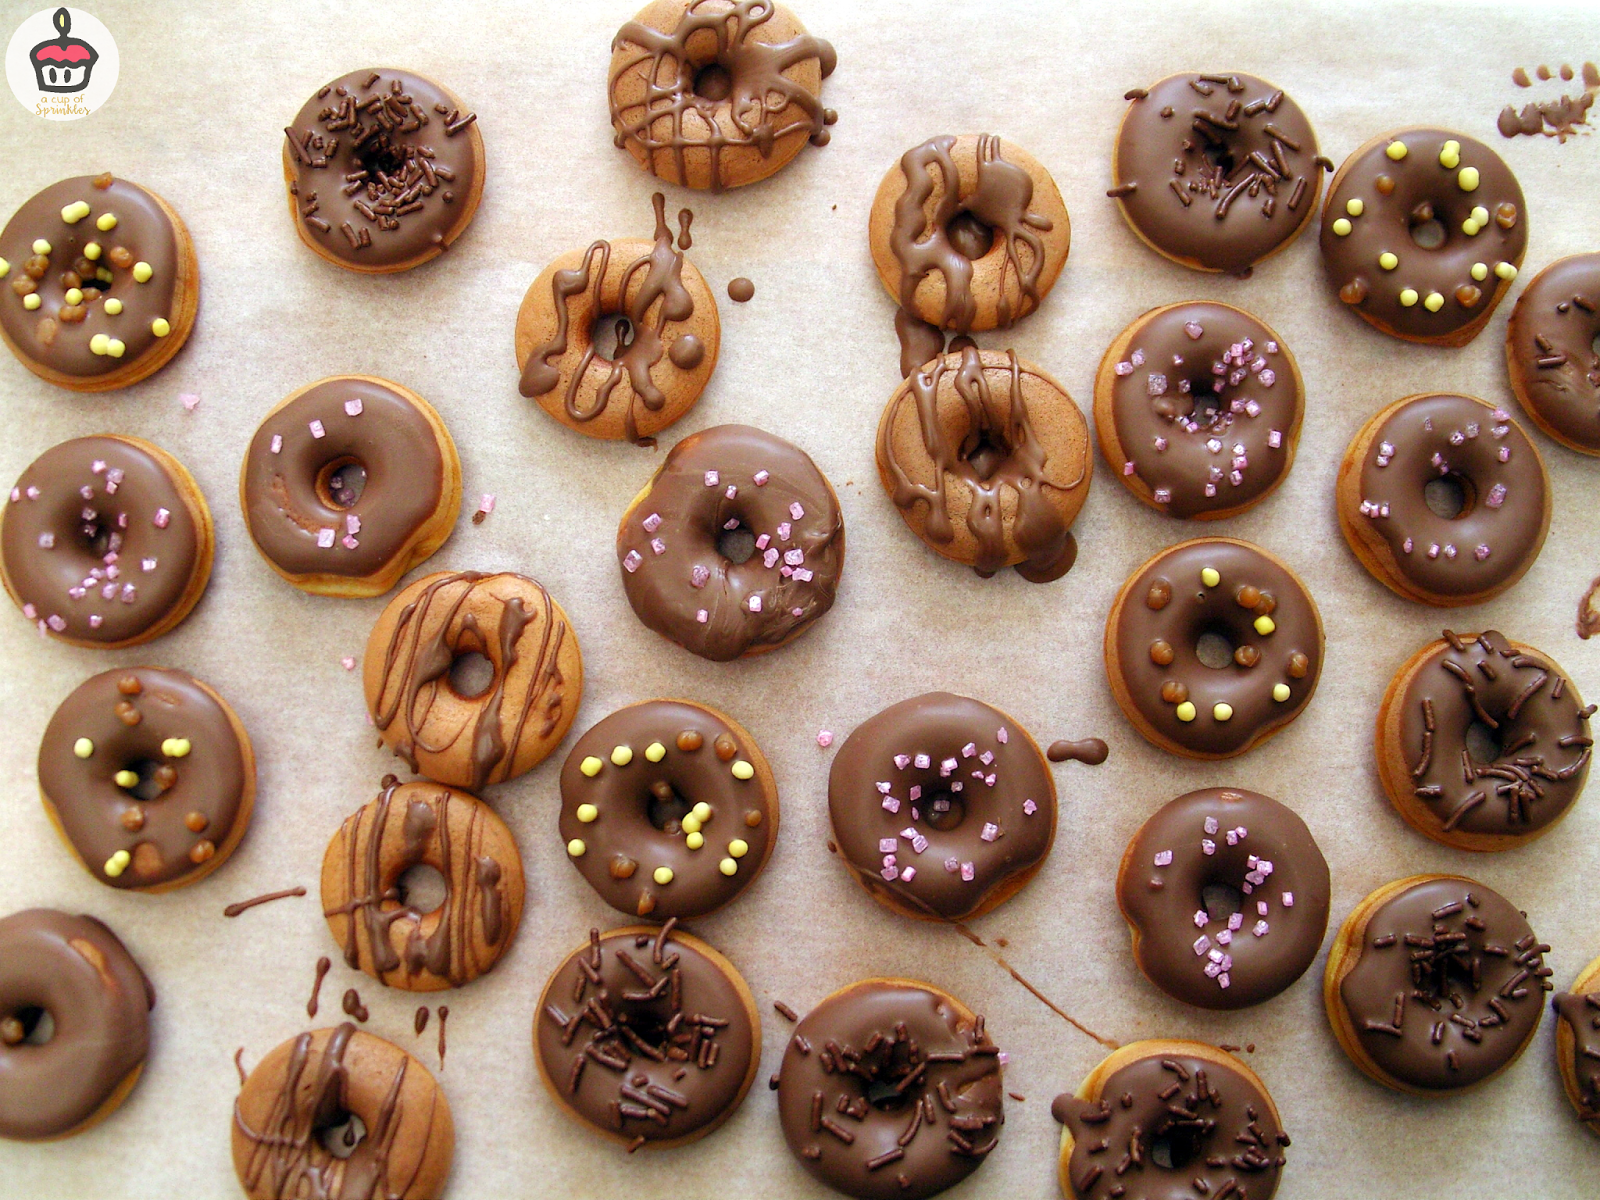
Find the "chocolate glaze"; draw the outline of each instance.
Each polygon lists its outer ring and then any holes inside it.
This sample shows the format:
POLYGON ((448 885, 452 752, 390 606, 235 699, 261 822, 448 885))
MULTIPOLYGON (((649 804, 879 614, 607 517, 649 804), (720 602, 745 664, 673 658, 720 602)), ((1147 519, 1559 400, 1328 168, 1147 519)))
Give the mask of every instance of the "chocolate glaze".
POLYGON ((1578 1082, 1580 1119, 1590 1122, 1600 1121, 1600 991, 1586 994, 1561 993, 1552 998, 1554 1010, 1573 1035, 1573 1070, 1578 1082))
POLYGON ((1520 295, 1511 317, 1507 333, 1507 363, 1515 392, 1539 424, 1568 445, 1592 454, 1600 454, 1600 355, 1594 350, 1594 339, 1600 335, 1600 252, 1562 258, 1543 269, 1520 295))

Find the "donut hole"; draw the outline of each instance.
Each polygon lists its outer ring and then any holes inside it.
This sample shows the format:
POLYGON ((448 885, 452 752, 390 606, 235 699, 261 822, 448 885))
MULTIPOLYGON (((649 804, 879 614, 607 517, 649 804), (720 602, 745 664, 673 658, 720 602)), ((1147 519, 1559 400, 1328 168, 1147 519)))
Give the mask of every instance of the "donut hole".
POLYGON ((495 681, 496 671, 493 662, 480 652, 470 650, 456 655, 452 661, 448 674, 448 680, 451 690, 459 697, 466 700, 472 700, 487 693, 495 681))
POLYGON ((363 463, 352 456, 342 456, 327 463, 319 470, 314 486, 319 501, 328 508, 347 509, 354 507, 359 500, 367 482, 367 471, 363 463))
POLYGON ((89 555, 100 559, 121 545, 121 535, 97 516, 81 520, 76 528, 76 539, 79 544, 89 555))
POLYGON ((1502 756, 1502 740, 1497 732, 1481 721, 1475 720, 1469 724, 1464 734, 1463 743, 1468 754, 1475 763, 1494 763, 1502 756))
POLYGON ((177 781, 176 769, 168 763, 161 763, 148 759, 140 759, 124 764, 122 769, 139 777, 137 782, 127 786, 117 784, 129 796, 142 802, 155 801, 177 781))
POLYGON ((1211 165, 1219 170, 1224 178, 1232 174, 1236 165, 1236 161, 1232 145, 1225 141, 1208 141, 1202 148, 1203 155, 1211 165))
POLYGON ((0 1019, 0 1044, 41 1046, 50 1042, 55 1032, 55 1022, 49 1011, 39 1006, 25 1006, 0 1019))
POLYGON ((1470 513, 1475 504, 1475 489, 1469 479, 1452 473, 1428 481, 1424 487, 1424 502, 1432 514, 1446 520, 1460 520, 1470 513))
POLYGON ((1151 1160, 1164 1169, 1183 1170, 1201 1155, 1205 1133, 1200 1130, 1177 1126, 1150 1141, 1147 1153, 1151 1160))
POLYGON ((658 780, 650 787, 647 805, 647 816, 653 826, 659 831, 672 835, 680 834, 682 820, 694 806, 675 791, 669 782, 658 780))
POLYGON ((595 318, 590 327, 590 338, 596 357, 609 362, 614 361, 632 344, 634 333, 632 323, 625 314, 611 312, 601 314, 595 318))
POLYGON ((376 135, 366 139, 355 153, 355 157, 373 179, 380 175, 400 175, 407 169, 407 157, 404 149, 392 140, 387 133, 380 130, 376 135))
POLYGON ((1206 885, 1202 890, 1202 906, 1212 922, 1225 924, 1229 918, 1243 911, 1245 901, 1242 893, 1238 888, 1226 883, 1216 882, 1206 885))
POLYGON ((986 482, 995 475, 1009 458, 1011 453, 1010 447, 996 431, 985 429, 970 435, 962 448, 962 457, 980 481, 986 482))
POLYGON ((920 1101, 920 1090, 915 1088, 896 1088, 893 1084, 881 1079, 866 1083, 862 1093, 868 1104, 878 1111, 892 1113, 907 1107, 912 1097, 920 1101))
POLYGON ((993 245, 995 238, 994 228, 968 210, 960 210, 945 223, 945 235, 952 249, 970 261, 976 261, 986 256, 993 245))
POLYGON ((333 1158, 341 1160, 350 1158, 366 1136, 366 1126, 359 1116, 340 1110, 331 1115, 328 1123, 318 1126, 317 1136, 321 1145, 333 1158))
POLYGON ((398 878, 395 885, 396 898, 401 906, 410 908, 423 915, 431 913, 442 907, 448 895, 448 884, 440 871, 427 863, 417 863, 407 868, 398 878))
POLYGON ((1596 332, 1590 343, 1590 349, 1595 358, 1596 362, 1600 362, 1600 332, 1596 332))
POLYGON ((960 795, 953 793, 936 793, 922 805, 923 820, 931 827, 942 832, 947 832, 955 829, 961 825, 965 816, 965 805, 960 795))
POLYGON ((1447 232, 1443 223, 1433 215, 1432 206, 1425 203, 1414 210, 1408 219, 1408 227, 1411 239, 1420 248, 1430 250, 1437 249, 1443 245, 1447 239, 1447 232))
POLYGON ((719 532, 717 539, 717 552, 732 565, 742 565, 756 554, 756 537, 753 531, 742 523, 732 529, 724 529, 719 532))
POLYGON ((713 61, 700 66, 695 72, 692 89, 696 96, 712 103, 719 103, 729 98, 733 90, 733 79, 730 71, 720 63, 713 61))
POLYGON ((1223 669, 1233 665, 1235 646, 1230 637, 1218 630, 1207 630, 1197 639, 1195 649, 1196 656, 1203 666, 1213 669, 1223 669))

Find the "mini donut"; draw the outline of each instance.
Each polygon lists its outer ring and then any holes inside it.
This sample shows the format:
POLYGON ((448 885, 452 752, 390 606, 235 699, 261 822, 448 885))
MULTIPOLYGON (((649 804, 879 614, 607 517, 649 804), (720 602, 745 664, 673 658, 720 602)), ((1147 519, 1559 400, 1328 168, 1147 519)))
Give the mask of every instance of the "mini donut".
POLYGON ((869 246, 881 281, 900 308, 895 325, 901 341, 901 376, 944 353, 944 329, 962 334, 1009 326, 1037 308, 1058 277, 1070 250, 1070 223, 1066 207, 1049 172, 1026 151, 991 134, 937 136, 906 152, 880 183, 869 216, 869 246))
POLYGON ((51 822, 76 857, 97 880, 117 889, 161 893, 194 883, 216 870, 231 856, 250 824, 256 788, 255 761, 251 741, 234 711, 212 688, 178 669, 135 667, 109 670, 84 681, 55 710, 41 742, 37 766, 41 798, 51 822))
POLYGON ((1197 301, 1154 308, 1130 324, 1109 347, 1099 367, 1094 392, 1095 423, 1102 454, 1128 491, 1148 505, 1173 517, 1210 520, 1237 515, 1273 493, 1292 468, 1304 409, 1304 385, 1294 357, 1272 329, 1245 311, 1218 302, 1197 301))
POLYGON ((1052 847, 1057 821, 1056 788, 1044 755, 1028 731, 1001 710, 963 696, 938 691, 904 700, 881 711, 853 731, 833 760, 828 787, 831 828, 842 860, 871 895, 891 911, 923 920, 966 920, 991 911, 1031 881, 1052 847))
POLYGON ((747 425, 722 425, 692 434, 677 443, 622 517, 617 536, 617 551, 628 601, 642 623, 706 660, 725 661, 769 651, 798 637, 832 607, 845 558, 844 522, 833 487, 805 452, 785 440, 747 425), (725 549, 749 555, 740 561, 728 556, 725 549))
POLYGON ((1482 329, 1518 273, 1528 241, 1524 194, 1508 167, 1490 147, 1465 135, 1416 126, 1375 138, 1353 152, 1333 176, 1323 213, 1320 246, 1329 280, 1344 304, 1374 327, 1399 339, 1458 348, 1470 342, 1482 329))
POLYGON ((1241 1009, 1273 998, 1300 978, 1318 954, 1328 921, 1330 882, 1327 864, 1310 830, 1293 810, 1262 794, 1239 788, 1194 790, 1171 801, 1145 822, 1130 842, 1118 867, 1117 900, 1132 935, 1133 956, 1142 973, 1163 992, 1185 1003, 1208 1009, 1241 1009))
POLYGON ((1323 660, 1324 635, 1318 607, 1288 565, 1259 547, 1235 539, 1211 537, 1190 540, 1156 554, 1131 575, 1118 594, 1107 620, 1103 651, 1111 689, 1125 715, 1147 740, 1178 755, 1202 759, 1233 758, 1277 733, 1297 717, 1314 694, 1323 660), (1233 646, 1232 657, 1214 668, 1200 657, 1210 634, 1233 646))
POLYGON ((21 363, 39 377, 72 391, 88 393, 117 389, 142 380, 164 366, 184 345, 193 327, 198 308, 200 279, 194 246, 183 220, 165 200, 139 185, 104 174, 65 179, 41 191, 20 208, 0 234, 0 276, 8 285, 0 295, 0 335, 21 363))
POLYGON ((1573 450, 1600 456, 1600 353, 1595 346, 1600 334, 1600 252, 1558 259, 1539 272, 1518 298, 1509 322, 1506 339, 1506 360, 1511 389, 1528 417, 1550 437, 1573 450))
POLYGON ((714 1131, 740 1107, 760 1066, 761 1028, 753 995, 733 964, 705 942, 677 930, 671 918, 661 927, 633 925, 603 934, 592 928, 588 942, 568 955, 547 981, 534 1019, 533 1047, 541 1078, 560 1107, 570 1115, 633 1148, 682 1146, 714 1131))
POLYGON ((1077 544, 1070 527, 1088 496, 1093 464, 1087 425, 1081 412, 1061 384, 1011 352, 980 351, 969 343, 914 370, 890 397, 879 422, 876 454, 880 480, 913 532, 939 555, 970 566, 985 579, 1009 565, 1030 582, 1050 582, 1064 575, 1076 560, 1077 544))
POLYGON ((134 437, 107 434, 73 439, 46 450, 18 479, 0 516, 0 569, 7 592, 41 633, 70 644, 90 648, 120 649, 150 641, 178 625, 198 601, 209 579, 214 553, 214 525, 204 497, 189 471, 174 457, 153 444, 134 437))
POLYGON ((252 540, 273 569, 298 588, 320 595, 367 597, 387 592, 406 572, 432 555, 451 533, 460 508, 461 470, 455 445, 441 417, 420 395, 398 384, 372 376, 334 376, 299 388, 269 412, 251 441, 240 474, 240 499, 252 540))
POLYGON ((393 775, 385 777, 380 795, 346 819, 329 844, 322 863, 321 890, 324 915, 348 965, 366 972, 385 985, 419 993, 463 986, 491 970, 513 941, 523 909, 524 881, 521 859, 512 833, 490 807, 466 792, 427 782, 401 784, 393 775), (444 878, 445 896, 439 907, 425 913, 408 904, 401 876, 418 865, 432 866, 444 878))
POLYGON ((829 995, 799 1022, 785 1049, 778 1078, 779 1121, 790 1149, 807 1171, 831 1188, 862 1200, 922 1200, 956 1185, 981 1167, 998 1140, 1004 1120, 1003 1055, 989 1037, 984 1020, 947 992, 920 981, 875 977, 851 984, 829 995))
POLYGON ((1387 884, 1370 893, 1347 917, 1330 950, 1323 986, 1325 1008, 1339 1043, 1357 1067, 1380 1084, 1418 1096, 1456 1093, 1499 1074, 1523 1052, 1538 1028, 1551 973, 1542 960, 1550 945, 1539 942, 1523 914, 1500 894, 1464 876, 1435 874, 1414 876, 1387 884))
POLYGON ((451 91, 414 72, 385 69, 354 70, 319 89, 286 128, 282 156, 290 212, 301 240, 327 262, 361 273, 394 273, 425 263, 449 248, 472 221, 482 195, 485 171, 484 146, 475 117, 451 91))
POLYGON ((1600 958, 1589 964, 1574 981, 1571 991, 1558 994, 1553 998, 1553 1007, 1559 1019, 1556 1027, 1555 1050, 1564 1090, 1579 1117, 1592 1133, 1600 1134, 1600 958))
POLYGON ((440 783, 472 791, 519 776, 547 757, 561 742, 574 719, 582 693, 583 671, 578 641, 563 610, 540 583, 515 573, 437 572, 415 580, 391 600, 371 630, 362 666, 366 703, 383 742, 414 771, 440 783), (450 678, 457 659, 481 654, 493 669, 493 679, 477 695, 463 695, 450 678))
POLYGON ((149 1012, 156 998, 146 976, 118 938, 96 918, 32 908, 0 918, 0 1138, 24 1141, 52 1141, 76 1135, 103 1120, 123 1102, 140 1077, 149 1049, 149 1012), (46 1014, 55 1028, 47 1040, 34 1036, 46 1014))
POLYGON ((586 731, 572 747, 561 773, 560 835, 573 866, 608 904, 629 916, 690 919, 719 909, 740 895, 761 872, 776 841, 779 817, 777 785, 766 759, 745 728, 715 709, 683 700, 653 700, 619 709, 586 731))
POLYGON ((426 1067, 402 1048, 345 1022, 335 1028, 304 1032, 276 1047, 248 1074, 234 1103, 231 1140, 233 1164, 240 1183, 250 1200, 272 1200, 292 1196, 380 1196, 403 1200, 424 1200, 441 1195, 453 1156, 455 1132, 446 1095, 426 1067), (327 1146, 352 1119, 358 1117, 366 1132, 346 1157, 336 1156, 327 1146))
POLYGON ((1052 1102, 1051 1115, 1062 1124, 1058 1172, 1061 1191, 1066 1200, 1113 1200, 1125 1196, 1207 1196, 1214 1200, 1267 1200, 1276 1192, 1290 1143, 1275 1105, 1262 1080, 1239 1058, 1205 1043, 1170 1038, 1141 1040, 1124 1045, 1101 1061, 1074 1095, 1060 1095, 1052 1102), (1159 1145, 1169 1150, 1163 1157, 1151 1152, 1159 1145))
POLYGON ((643 169, 669 183, 718 192, 762 180, 782 169, 807 144, 826 146, 836 114, 819 103, 820 83, 836 69, 836 52, 828 42, 808 35, 794 13, 770 0, 653 0, 616 33, 608 73, 608 95, 615 145, 629 153, 643 169))
MULTIPOLYGON (((720 324, 714 295, 697 268, 677 249, 666 221, 664 194, 653 195, 656 223, 654 239, 597 240, 584 250, 567 252, 550 263, 529 288, 518 311, 514 340, 522 395, 532 398, 557 422, 592 437, 655 445, 655 434, 684 415, 696 402, 715 368, 720 342, 720 324), (596 346, 593 330, 604 322, 615 322, 618 342, 609 359, 596 346)), ((690 210, 679 212, 680 241, 687 248, 690 210)))
POLYGON ((1392 804, 1409 825, 1430 838, 1464 850, 1495 851, 1523 844, 1547 833, 1567 812, 1582 792, 1592 755, 1589 721, 1596 707, 1584 704, 1574 684, 1554 662, 1533 647, 1510 641, 1493 629, 1474 636, 1445 630, 1441 638, 1422 647, 1397 671, 1382 700, 1376 724, 1378 773, 1392 804), (1497 748, 1491 761, 1481 762, 1472 756, 1468 732, 1476 723, 1497 748))
POLYGON ((1389 589, 1410 600, 1447 607, 1476 604, 1495 597, 1516 583, 1536 560, 1549 527, 1552 503, 1543 455, 1506 411, 1473 397, 1443 392, 1407 396, 1381 410, 1353 437, 1340 466, 1336 490, 1339 521, 1345 540, 1368 571, 1389 589), (1454 517, 1441 516, 1428 504, 1428 484, 1448 479, 1463 504, 1454 517))
POLYGON ((1139 240, 1170 260, 1193 269, 1242 275, 1292 242, 1316 212, 1324 166, 1312 128, 1302 109, 1273 84, 1245 73, 1190 74, 1169 75, 1147 89, 1134 89, 1124 96, 1130 102, 1119 129, 1112 160, 1113 187, 1108 191, 1139 240))

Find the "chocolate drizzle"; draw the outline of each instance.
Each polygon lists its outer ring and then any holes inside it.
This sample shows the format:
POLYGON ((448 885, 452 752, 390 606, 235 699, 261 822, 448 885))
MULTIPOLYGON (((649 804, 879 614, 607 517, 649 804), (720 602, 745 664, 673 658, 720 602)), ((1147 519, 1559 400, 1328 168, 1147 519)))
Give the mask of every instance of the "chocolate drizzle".
POLYGON ((1561 993, 1553 998, 1553 1008, 1573 1037, 1572 1071, 1578 1086, 1578 1106, 1580 1119, 1589 1122, 1600 1122, 1600 991, 1584 994, 1561 993))

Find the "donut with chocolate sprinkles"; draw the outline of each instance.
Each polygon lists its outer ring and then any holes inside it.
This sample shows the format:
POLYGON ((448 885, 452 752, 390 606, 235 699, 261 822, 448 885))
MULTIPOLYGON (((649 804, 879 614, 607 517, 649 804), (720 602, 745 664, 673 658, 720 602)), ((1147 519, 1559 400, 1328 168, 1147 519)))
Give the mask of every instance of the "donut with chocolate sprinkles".
POLYGON ((1564 1090, 1578 1117, 1593 1134, 1600 1135, 1600 957, 1579 972, 1569 991, 1553 996, 1552 1006, 1558 1018, 1555 1037, 1555 1051, 1564 1090))
POLYGON ((1600 252, 1562 258, 1543 268, 1520 294, 1507 327, 1505 353, 1511 389, 1525 413, 1547 435, 1571 449, 1590 455, 1600 455, 1600 349, 1596 348, 1600 333, 1600 252))

